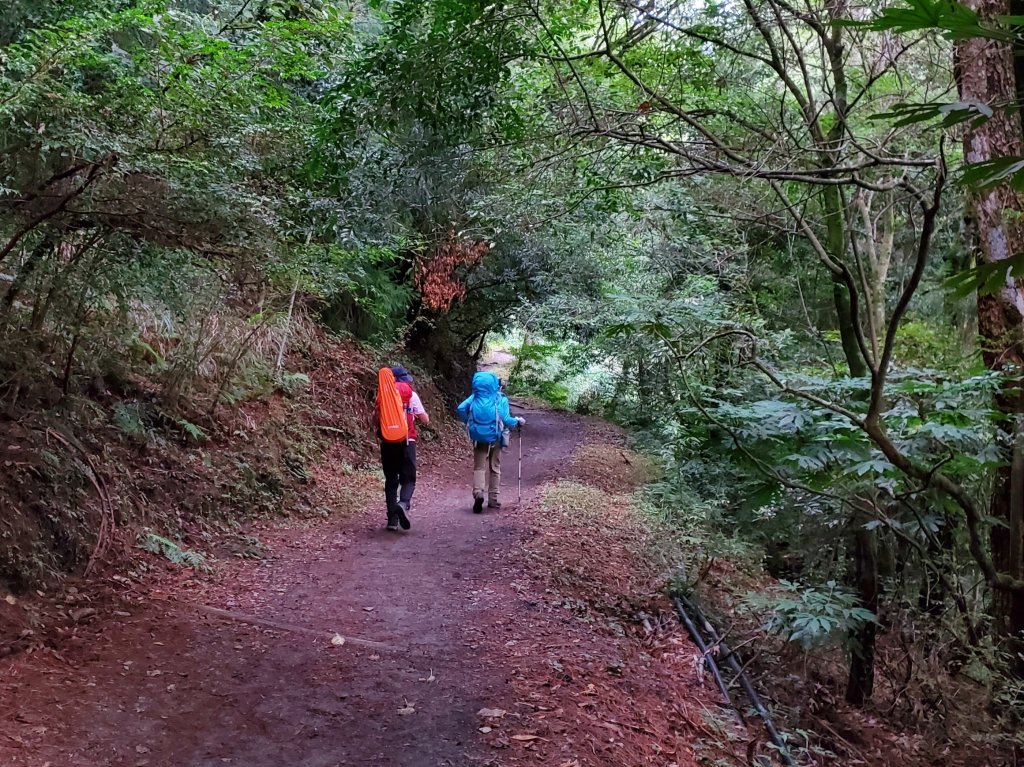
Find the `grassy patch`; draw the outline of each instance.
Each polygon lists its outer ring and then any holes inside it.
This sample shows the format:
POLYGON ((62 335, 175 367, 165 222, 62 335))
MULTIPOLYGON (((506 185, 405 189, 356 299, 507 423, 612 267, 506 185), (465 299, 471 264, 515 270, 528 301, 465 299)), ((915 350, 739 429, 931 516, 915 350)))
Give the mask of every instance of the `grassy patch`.
POLYGON ((574 454, 570 466, 570 476, 580 482, 613 493, 627 493, 658 478, 659 469, 655 462, 649 458, 606 440, 599 439, 582 445, 574 454))
POLYGON ((596 487, 574 481, 558 481, 545 488, 541 503, 542 511, 561 514, 560 522, 564 523, 567 517, 576 520, 573 524, 577 524, 581 517, 589 522, 601 521, 610 516, 616 503, 622 500, 609 495, 596 487))

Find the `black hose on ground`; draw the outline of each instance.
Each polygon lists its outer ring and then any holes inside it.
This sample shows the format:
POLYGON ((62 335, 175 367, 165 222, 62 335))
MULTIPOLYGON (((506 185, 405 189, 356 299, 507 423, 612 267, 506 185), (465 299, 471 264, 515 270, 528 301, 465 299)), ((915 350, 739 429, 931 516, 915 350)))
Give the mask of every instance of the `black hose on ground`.
POLYGON ((758 693, 743 668, 736 653, 730 648, 720 636, 714 626, 705 616, 699 606, 687 597, 680 595, 680 599, 687 607, 689 611, 704 627, 710 636, 714 644, 718 646, 726 662, 736 675, 737 679, 755 710, 763 721, 766 729, 772 741, 780 750, 780 756, 787 767, 793 764, 786 747, 758 693))
POLYGON ((730 699, 717 665, 708 649, 707 644, 694 623, 694 619, 701 623, 711 640, 713 646, 717 646, 725 661, 733 671, 748 699, 758 715, 762 720, 771 741, 778 749, 781 760, 788 767, 793 767, 794 763, 784 742, 748 676, 744 671, 735 652, 728 647, 711 623, 696 604, 685 596, 676 593, 672 598, 681 619, 698 648, 703 654, 708 666, 723 692, 727 703, 735 708, 742 723, 742 716, 730 699))
POLYGON ((728 689, 722 677, 719 669, 702 636, 697 630, 685 608, 679 600, 675 598, 677 610, 681 619, 686 627, 688 632, 702 654, 706 664, 717 684, 727 705, 734 711, 740 724, 745 725, 741 712, 732 702, 728 689))

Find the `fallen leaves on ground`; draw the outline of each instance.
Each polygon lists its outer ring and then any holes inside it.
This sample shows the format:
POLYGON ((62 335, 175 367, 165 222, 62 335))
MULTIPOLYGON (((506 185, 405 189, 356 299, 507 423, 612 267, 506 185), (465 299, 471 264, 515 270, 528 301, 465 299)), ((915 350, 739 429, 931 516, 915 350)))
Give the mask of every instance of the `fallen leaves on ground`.
POLYGON ((733 750, 731 739, 748 735, 734 732, 732 714, 720 706, 719 695, 694 672, 700 656, 681 629, 656 584, 658 570, 646 556, 642 543, 652 533, 636 515, 629 495, 639 477, 638 462, 604 433, 588 440, 587 462, 601 457, 600 488, 585 483, 595 474, 575 462, 566 472, 581 482, 556 482, 541 489, 542 496, 553 492, 556 503, 536 504, 519 512, 527 516, 522 549, 505 552, 498 566, 510 574, 508 590, 517 607, 516 613, 499 620, 507 631, 487 635, 507 670, 517 700, 504 718, 515 721, 517 734, 503 734, 490 727, 486 741, 492 748, 505 749, 501 762, 509 767, 668 767, 695 767, 700 763, 746 764, 744 755, 733 750), (617 461, 625 466, 620 472, 608 468, 617 461))

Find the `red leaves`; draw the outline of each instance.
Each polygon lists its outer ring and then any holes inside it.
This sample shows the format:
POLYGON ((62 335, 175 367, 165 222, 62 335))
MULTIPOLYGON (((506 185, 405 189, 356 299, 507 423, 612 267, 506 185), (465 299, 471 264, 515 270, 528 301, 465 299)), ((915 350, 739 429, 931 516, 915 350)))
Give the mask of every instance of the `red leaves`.
POLYGON ((466 287, 461 270, 479 264, 490 249, 489 243, 473 240, 460 239, 454 231, 450 231, 444 240, 439 243, 432 254, 422 256, 417 259, 414 277, 414 285, 421 295, 426 306, 434 311, 448 311, 454 302, 465 297, 466 287))

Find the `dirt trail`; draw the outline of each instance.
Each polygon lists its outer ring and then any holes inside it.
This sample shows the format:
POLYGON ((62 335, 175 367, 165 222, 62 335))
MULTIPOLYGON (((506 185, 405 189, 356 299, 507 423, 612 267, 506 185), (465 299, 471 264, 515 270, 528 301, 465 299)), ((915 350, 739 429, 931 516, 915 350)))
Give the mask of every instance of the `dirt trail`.
MULTIPOLYGON (((384 532, 382 512, 370 509, 346 520, 277 531, 270 538, 271 558, 244 562, 116 610, 100 612, 56 653, 21 656, 0 669, 0 764, 14 766, 194 767, 233 764, 249 767, 332 767, 339 765, 462 767, 496 762, 479 735, 478 709, 510 706, 510 681, 494 653, 502 634, 513 630, 519 616, 535 607, 512 587, 524 564, 512 554, 529 532, 527 517, 515 508, 515 449, 505 455, 504 510, 472 515, 467 456, 460 462, 439 464, 426 444, 409 533, 384 532), (311 635, 228 621, 157 599, 162 596, 209 605, 270 620, 386 643, 388 651, 348 644, 338 647, 311 635)), ((579 443, 583 429, 565 415, 527 411, 524 508, 544 481, 556 475, 579 443)))

